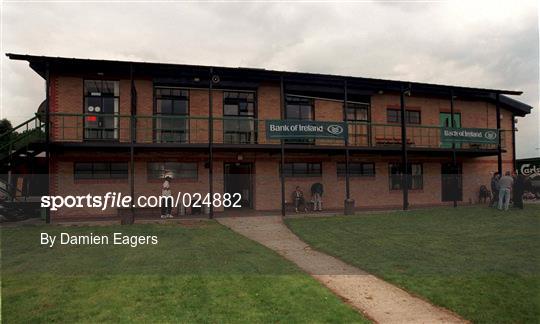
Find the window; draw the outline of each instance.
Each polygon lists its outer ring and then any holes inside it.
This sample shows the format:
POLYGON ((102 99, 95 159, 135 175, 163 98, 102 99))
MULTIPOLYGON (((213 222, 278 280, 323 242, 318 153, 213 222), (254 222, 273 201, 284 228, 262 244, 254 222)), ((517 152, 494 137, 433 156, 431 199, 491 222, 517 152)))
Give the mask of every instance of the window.
MULTIPOLYGON (((421 111, 407 110, 406 113, 406 123, 409 124, 421 124, 421 111)), ((397 109, 387 109, 387 122, 390 123, 400 123, 401 121, 401 110, 397 109)))
POLYGON ((284 168, 284 175, 288 177, 320 177, 322 174, 322 170, 321 163, 313 163, 285 163, 284 168))
POLYGON ((128 179, 128 162, 75 162, 74 165, 74 179, 128 179))
POLYGON ((198 175, 198 168, 196 162, 148 162, 147 165, 147 175, 148 179, 162 179, 165 172, 172 172, 174 179, 197 179, 198 175))
MULTIPOLYGON (((408 164, 407 172, 410 176, 408 183, 408 189, 423 189, 423 168, 422 164, 414 163, 408 164)), ((399 163, 389 163, 389 178, 390 190, 398 190, 402 189, 402 165, 399 163)))
POLYGON ((256 122, 253 118, 256 112, 255 105, 255 92, 229 91, 224 91, 223 96, 223 111, 224 119, 223 123, 224 135, 224 142, 235 144, 256 143, 256 122))
MULTIPOLYGON (((349 175, 355 177, 375 177, 375 164, 373 163, 353 162, 349 162, 349 175)), ((337 175, 340 177, 346 177, 346 164, 342 162, 337 162, 337 175)))
POLYGON ((309 98, 298 97, 292 96, 286 96, 286 105, 285 118, 288 119, 313 120, 314 116, 313 111, 314 104, 313 103, 313 99, 309 98))
POLYGON ((118 139, 118 126, 119 100, 119 81, 91 80, 84 80, 84 138, 92 140, 114 140, 118 139))
POLYGON ((369 104, 363 103, 349 103, 348 101, 347 106, 347 120, 350 121, 368 121, 369 119, 369 104))
POLYGON ((156 87, 154 96, 155 100, 155 131, 154 137, 156 142, 161 143, 185 143, 188 139, 188 126, 189 104, 189 91, 185 89, 156 87))
MULTIPOLYGON (((299 97, 286 95, 286 100, 285 119, 292 120, 314 120, 314 103, 313 99, 309 98, 299 97)), ((314 139, 285 139, 284 142, 291 144, 313 144, 315 143, 314 139)))

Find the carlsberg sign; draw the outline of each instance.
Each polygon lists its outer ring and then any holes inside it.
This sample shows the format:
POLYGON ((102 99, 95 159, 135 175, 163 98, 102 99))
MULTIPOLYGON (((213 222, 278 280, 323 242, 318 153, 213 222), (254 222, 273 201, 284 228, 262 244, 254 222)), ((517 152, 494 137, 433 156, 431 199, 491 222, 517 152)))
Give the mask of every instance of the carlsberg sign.
POLYGON ((267 139, 287 139, 310 138, 322 138, 345 139, 347 136, 347 130, 344 122, 327 122, 304 120, 266 120, 266 135, 267 139))
POLYGON ((471 128, 450 128, 442 127, 441 130, 441 140, 444 142, 476 143, 493 144, 498 144, 499 136, 499 132, 495 129, 471 128))

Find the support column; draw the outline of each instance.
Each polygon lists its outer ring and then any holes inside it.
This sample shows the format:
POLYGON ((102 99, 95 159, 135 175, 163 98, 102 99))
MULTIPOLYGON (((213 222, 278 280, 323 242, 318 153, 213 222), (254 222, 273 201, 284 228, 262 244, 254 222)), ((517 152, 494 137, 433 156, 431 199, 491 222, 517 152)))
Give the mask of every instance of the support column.
MULTIPOLYGON (((131 107, 130 112, 130 194, 134 202, 135 200, 135 176, 134 153, 134 148, 136 137, 136 113, 137 115, 136 106, 137 99, 136 96, 136 91, 133 74, 133 66, 131 63, 130 68, 130 83, 131 99, 130 103, 131 107)), ((135 210, 133 204, 131 204, 131 216, 129 220, 127 220, 126 224, 133 224, 135 219, 135 210)))
MULTIPOLYGON (((457 171, 456 156, 455 141, 452 141, 452 170, 453 202, 453 206, 457 208, 457 202, 458 182, 457 180, 458 176, 457 171)), ((455 129, 454 108, 454 93, 452 88, 450 91, 450 97, 451 119, 451 127, 455 129)))
POLYGON ((497 130, 499 133, 498 139, 497 154, 497 161, 498 171, 501 176, 502 176, 502 157, 501 136, 501 124, 500 119, 501 121, 500 114, 500 95, 498 92, 496 95, 496 124, 497 130))
POLYGON ((408 167, 407 144, 407 140, 406 117, 405 100, 404 96, 406 90, 402 83, 401 87, 400 96, 401 124, 401 144, 402 162, 402 181, 403 203, 403 210, 407 210, 409 205, 408 196, 408 167))
POLYGON ((209 160, 209 186, 210 202, 211 202, 209 210, 209 218, 212 219, 214 215, 213 200, 212 198, 214 193, 213 184, 213 69, 214 68, 210 67, 209 76, 209 128, 209 160))
MULTIPOLYGON (((280 140, 281 150, 280 173, 281 189, 281 216, 285 216, 286 212, 285 207, 285 178, 284 174, 285 154, 284 140, 282 139, 280 140)), ((285 100, 284 81, 283 74, 280 78, 280 99, 281 115, 281 119, 284 120, 285 118, 285 104, 286 106, 285 100)))
POLYGON ((354 200, 351 200, 350 195, 350 153, 349 149, 348 126, 348 86, 346 78, 344 81, 344 97, 343 112, 345 128, 347 132, 347 136, 346 136, 344 141, 345 149, 345 184, 346 198, 344 202, 344 214, 349 215, 354 213, 354 200))
MULTIPOLYGON (((46 79, 46 94, 45 117, 45 149, 46 161, 48 173, 48 181, 47 185, 48 189, 48 195, 50 195, 51 177, 52 177, 51 172, 51 167, 50 144, 50 65, 47 61, 45 81, 46 79)), ((48 225, 51 221, 50 216, 50 209, 46 208, 46 213, 45 220, 48 225)))

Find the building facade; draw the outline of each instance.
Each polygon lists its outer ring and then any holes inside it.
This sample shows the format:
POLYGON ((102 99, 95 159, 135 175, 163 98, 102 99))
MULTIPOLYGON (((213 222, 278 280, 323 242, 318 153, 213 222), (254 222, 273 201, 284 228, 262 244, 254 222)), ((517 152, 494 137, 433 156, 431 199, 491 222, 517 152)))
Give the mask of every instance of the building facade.
MULTIPOLYGON (((529 114, 531 107, 508 97, 521 92, 338 76, 253 69, 76 59, 8 54, 11 59, 28 61, 31 68, 46 80, 47 98, 38 117, 45 132, 43 147, 48 153, 50 195, 103 195, 111 191, 137 195, 159 195, 164 171, 174 172, 173 192, 202 193, 242 193, 242 208, 260 211, 289 211, 295 186, 301 186, 308 201, 311 184, 319 182, 324 186, 323 204, 325 209, 342 210, 347 195, 354 200, 356 209, 393 208, 477 203, 480 186, 485 185, 489 188, 490 172, 513 170, 515 162, 514 119, 529 114), (303 120, 344 122, 348 130, 348 139, 268 139, 265 128, 267 120, 303 120), (469 128, 490 129, 500 132, 497 143, 460 142, 452 144, 441 139, 441 128, 469 128)), ((64 208, 51 213, 51 220, 119 217, 117 209, 64 208)), ((220 213, 225 209, 217 206, 212 212, 220 213)))

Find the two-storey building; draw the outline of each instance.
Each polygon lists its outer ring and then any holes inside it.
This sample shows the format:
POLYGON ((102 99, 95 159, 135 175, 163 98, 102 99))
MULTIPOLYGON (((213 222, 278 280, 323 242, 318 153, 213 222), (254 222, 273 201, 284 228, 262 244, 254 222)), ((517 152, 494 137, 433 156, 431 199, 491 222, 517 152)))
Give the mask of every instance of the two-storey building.
MULTIPOLYGON (((410 207, 458 203, 462 204, 477 203, 480 185, 489 186, 490 172, 513 170, 515 161, 514 118, 527 115, 532 107, 508 97, 522 92, 352 77, 255 69, 81 59, 8 54, 11 59, 28 61, 31 68, 46 80, 46 98, 37 117, 46 134, 42 145, 48 153, 50 195, 103 195, 111 190, 137 196, 159 194, 164 171, 174 173, 173 192, 208 193, 242 193, 242 207, 260 211, 280 211, 290 204, 294 187, 301 186, 308 200, 311 184, 321 182, 325 189, 323 199, 325 209, 342 209, 347 196, 354 200, 356 209, 410 207), (346 140, 313 138, 280 140, 267 138, 266 120, 313 120, 345 123, 349 133, 346 140), (440 129, 467 128, 490 129, 500 133, 495 143, 444 141, 440 129)), ((117 210, 111 209, 64 208, 51 214, 52 220, 117 217, 117 210)))

